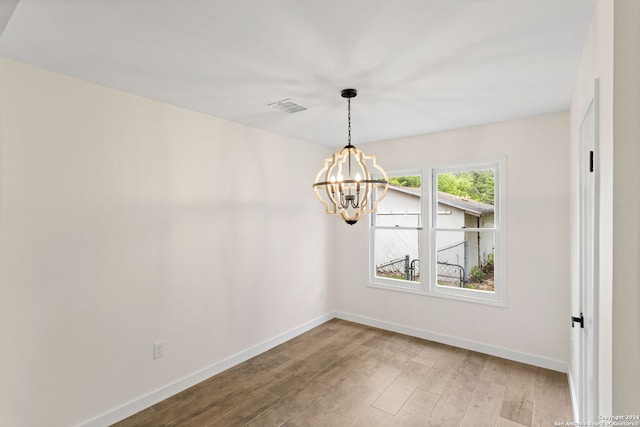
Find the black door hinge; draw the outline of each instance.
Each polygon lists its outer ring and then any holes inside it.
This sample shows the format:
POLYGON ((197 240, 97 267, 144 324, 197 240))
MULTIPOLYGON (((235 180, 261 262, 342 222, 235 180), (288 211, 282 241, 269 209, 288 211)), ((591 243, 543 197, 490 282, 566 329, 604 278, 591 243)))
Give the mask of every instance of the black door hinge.
POLYGON ((575 323, 579 323, 581 328, 584 328, 584 317, 582 312, 581 312, 579 317, 572 316, 571 318, 572 328, 574 327, 575 323))
POLYGON ((594 151, 590 151, 589 154, 589 170, 590 172, 594 172, 594 151))

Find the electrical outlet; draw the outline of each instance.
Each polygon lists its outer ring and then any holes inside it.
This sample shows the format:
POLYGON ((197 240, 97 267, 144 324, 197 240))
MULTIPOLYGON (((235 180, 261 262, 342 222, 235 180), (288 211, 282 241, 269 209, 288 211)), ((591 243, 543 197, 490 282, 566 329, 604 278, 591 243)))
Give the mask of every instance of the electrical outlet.
POLYGON ((324 287, 323 286, 320 290, 320 294, 321 298, 325 298, 326 294, 326 291, 324 287))
POLYGON ((158 341, 153 344, 153 358, 154 360, 158 359, 163 358, 165 354, 164 343, 163 341, 158 341))

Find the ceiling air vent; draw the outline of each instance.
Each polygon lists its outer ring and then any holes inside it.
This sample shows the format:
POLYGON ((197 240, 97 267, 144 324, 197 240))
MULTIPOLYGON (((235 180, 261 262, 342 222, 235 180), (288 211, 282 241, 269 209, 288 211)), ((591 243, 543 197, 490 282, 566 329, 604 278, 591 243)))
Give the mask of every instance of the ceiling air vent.
POLYGON ((301 111, 307 110, 307 108, 300 105, 290 99, 285 99, 266 105, 273 108, 290 114, 295 113, 301 111))

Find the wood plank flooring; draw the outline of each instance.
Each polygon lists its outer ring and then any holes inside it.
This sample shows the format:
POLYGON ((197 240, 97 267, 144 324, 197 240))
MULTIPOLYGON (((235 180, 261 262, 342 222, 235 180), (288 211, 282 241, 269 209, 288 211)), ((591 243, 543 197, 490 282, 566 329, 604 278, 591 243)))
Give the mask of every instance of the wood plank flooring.
POLYGON ((565 374, 340 320, 334 319, 304 334, 159 403, 115 425, 119 427, 146 426, 280 426, 287 427, 324 426, 493 426, 510 427, 533 426, 553 426, 554 421, 573 420, 567 381, 565 374))

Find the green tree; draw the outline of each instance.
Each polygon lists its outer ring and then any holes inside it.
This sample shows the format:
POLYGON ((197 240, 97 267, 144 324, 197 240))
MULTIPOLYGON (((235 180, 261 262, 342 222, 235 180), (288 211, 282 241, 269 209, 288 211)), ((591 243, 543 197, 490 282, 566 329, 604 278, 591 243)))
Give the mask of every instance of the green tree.
POLYGON ((484 170, 477 170, 461 172, 445 173, 438 174, 438 190, 447 193, 486 203, 493 204, 495 195, 494 170, 490 169, 484 170))
POLYGON ((420 176, 402 176, 398 177, 390 177, 388 182, 392 185, 409 187, 418 188, 421 186, 421 181, 420 176))

